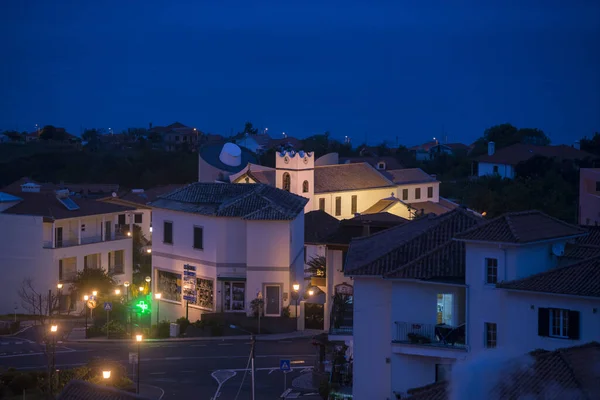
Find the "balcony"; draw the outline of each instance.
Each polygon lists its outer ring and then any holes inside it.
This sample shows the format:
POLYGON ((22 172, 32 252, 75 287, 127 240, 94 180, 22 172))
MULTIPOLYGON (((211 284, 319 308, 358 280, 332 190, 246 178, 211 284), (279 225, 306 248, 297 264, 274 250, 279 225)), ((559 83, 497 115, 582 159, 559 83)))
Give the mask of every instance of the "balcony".
POLYGON ((61 240, 57 240, 54 247, 52 241, 43 241, 43 248, 49 249, 56 248, 62 248, 71 247, 90 244, 99 243, 104 241, 108 242, 111 241, 120 240, 128 238, 128 236, 119 232, 115 232, 114 237, 108 237, 103 241, 103 235, 82 237, 80 243, 78 238, 65 238, 61 240))
POLYGON ((62 283, 69 283, 75 281, 75 280, 77 276, 77 271, 75 270, 71 270, 67 271, 62 271, 62 272, 59 276, 59 281, 62 283))
POLYGON ((114 266, 109 266, 108 273, 110 275, 117 275, 124 274, 124 266, 122 265, 112 265, 114 266))
MULTIPOLYGON (((452 326, 441 324, 440 325, 402 322, 395 322, 396 330, 393 343, 400 345, 410 345, 410 347, 420 347, 442 349, 457 350, 461 352, 466 352, 468 348, 465 335, 466 325, 452 326)), ((434 355, 432 354, 411 351, 400 351, 403 353, 425 355, 434 355)))

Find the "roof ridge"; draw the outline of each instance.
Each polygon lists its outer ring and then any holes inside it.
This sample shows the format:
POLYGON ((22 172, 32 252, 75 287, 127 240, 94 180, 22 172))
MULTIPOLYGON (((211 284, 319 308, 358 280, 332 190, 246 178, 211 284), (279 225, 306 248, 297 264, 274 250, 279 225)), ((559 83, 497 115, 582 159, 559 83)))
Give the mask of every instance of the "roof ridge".
MULTIPOLYGON (((365 241, 374 237, 388 233, 393 230, 402 228, 408 226, 412 223, 417 223, 415 222, 421 221, 426 218, 429 219, 433 219, 431 216, 434 214, 427 214, 423 217, 410 220, 406 223, 381 231, 372 234, 368 236, 364 236, 353 238, 351 241, 351 243, 355 241, 365 241)), ((370 215, 368 214, 360 214, 363 215, 370 215)))
POLYGON ((509 229, 511 234, 515 239, 518 242, 520 242, 520 238, 516 231, 515 226, 514 228, 513 222, 510 217, 512 215, 507 215, 503 217, 509 229))
POLYGON ((448 240, 448 241, 443 243, 431 250, 424 253, 418 257, 384 274, 384 278, 394 274, 415 264, 416 264, 426 258, 438 251, 454 243, 459 243, 452 240, 448 240))

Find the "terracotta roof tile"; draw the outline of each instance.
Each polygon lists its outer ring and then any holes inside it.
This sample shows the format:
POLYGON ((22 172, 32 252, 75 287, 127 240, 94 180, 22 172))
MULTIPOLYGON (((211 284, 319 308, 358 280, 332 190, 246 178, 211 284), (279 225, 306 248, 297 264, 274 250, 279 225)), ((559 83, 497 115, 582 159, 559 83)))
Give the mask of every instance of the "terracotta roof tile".
POLYGON ((360 163, 367 163, 376 168, 380 162, 385 162, 385 170, 391 169, 394 170, 403 168, 403 166, 395 157, 389 156, 383 156, 379 157, 339 157, 339 164, 360 163))
POLYGON ((496 286, 500 288, 568 295, 592 297, 600 297, 600 257, 595 257, 570 265, 553 269, 521 279, 512 281, 498 283, 496 286))
POLYGON ((481 163, 489 163, 513 165, 526 161, 535 156, 542 156, 550 158, 555 158, 559 160, 572 160, 590 158, 597 158, 597 157, 584 151, 578 150, 572 147, 564 145, 552 146, 542 146, 518 143, 510 146, 499 149, 491 156, 487 154, 480 156, 476 160, 481 163))
POLYGON ((305 214, 305 243, 324 243, 326 239, 338 229, 340 221, 324 211, 316 210, 305 214))
MULTIPOLYGON (((600 398, 600 343, 592 342, 584 345, 560 349, 553 351, 534 351, 526 355, 509 360, 497 367, 498 381, 489 388, 485 398, 489 400, 531 399, 556 400, 595 400, 600 398)), ((452 382, 440 382, 409 391, 409 400, 450 400, 450 394, 452 382)))
POLYGON ((389 170, 382 173, 389 179, 396 184, 413 184, 418 183, 437 182, 436 178, 435 178, 428 174, 420 168, 411 168, 409 169, 401 169, 389 170))
POLYGON ((349 275, 384 275, 402 266, 424 254, 432 251, 451 240, 457 234, 481 223, 483 219, 460 207, 452 211, 437 217, 430 214, 399 226, 365 238, 357 239, 351 242, 347 260, 346 269, 349 275))
POLYGON ((185 186, 187 186, 183 184, 169 184, 171 185, 159 186, 143 190, 143 192, 138 192, 130 191, 120 197, 120 199, 141 205, 145 205, 155 200, 160 196, 174 191, 185 186))
POLYGON ((366 213, 353 217, 350 221, 372 222, 387 223, 401 224, 409 222, 409 220, 393 214, 386 212, 379 212, 377 213, 372 213, 366 214, 366 213))
POLYGON ((45 217, 53 219, 63 219, 87 216, 122 212, 136 209, 133 207, 129 207, 96 200, 73 196, 70 197, 79 208, 75 210, 70 210, 58 200, 56 194, 52 192, 29 193, 27 192, 15 193, 11 193, 23 200, 2 212, 5 214, 32 215, 45 217))
POLYGON ((184 187, 167 194, 159 196, 150 206, 159 208, 219 217, 237 217, 252 220, 291 220, 296 218, 303 210, 309 199, 263 184, 206 183, 198 182, 184 187))
POLYGON ((491 242, 522 244, 558 238, 578 236, 585 234, 585 230, 577 226, 572 225, 536 210, 519 212, 508 213, 491 220, 484 225, 475 227, 458 235, 456 240, 491 242))
POLYGON ((353 163, 349 164, 344 164, 321 166, 314 167, 314 176, 315 184, 314 193, 336 192, 350 190, 357 190, 375 188, 394 187, 394 184, 386 178, 379 172, 370 165, 366 163, 353 163))

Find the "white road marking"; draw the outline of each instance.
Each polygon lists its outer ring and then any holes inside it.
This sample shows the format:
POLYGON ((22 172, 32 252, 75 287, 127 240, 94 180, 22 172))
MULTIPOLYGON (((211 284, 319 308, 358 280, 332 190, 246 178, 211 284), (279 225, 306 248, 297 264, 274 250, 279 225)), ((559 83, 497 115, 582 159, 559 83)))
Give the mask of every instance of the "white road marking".
POLYGON ((210 374, 217 381, 218 385, 218 387, 213 397, 211 397, 211 400, 217 399, 220 395, 220 391, 222 386, 226 381, 230 379, 236 375, 236 372, 235 372, 231 370, 217 370, 210 374))
MULTIPOLYGON (((290 371, 295 370, 307 371, 307 372, 312 370, 312 367, 292 367, 291 366, 290 371)), ((272 367, 270 368, 255 368, 256 371, 269 371, 278 370, 281 368, 277 367, 272 367)), ((239 372, 248 371, 252 370, 250 368, 248 369, 228 369, 228 371, 239 372)))
POLYGON ((274 369, 273 369, 269 371, 269 375, 273 373, 274 369))
POLYGON ((0 343, 2 345, 7 345, 10 343, 8 342, 4 342, 0 343))

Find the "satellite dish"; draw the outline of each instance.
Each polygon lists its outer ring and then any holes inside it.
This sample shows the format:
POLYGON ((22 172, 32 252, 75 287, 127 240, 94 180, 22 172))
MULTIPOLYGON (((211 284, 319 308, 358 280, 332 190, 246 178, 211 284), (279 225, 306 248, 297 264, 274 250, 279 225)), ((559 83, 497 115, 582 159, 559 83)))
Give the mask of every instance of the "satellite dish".
POLYGON ((241 148, 233 143, 225 143, 222 149, 219 157, 220 161, 226 165, 235 167, 241 165, 241 148))
POLYGON ((115 198, 117 197, 117 193, 116 192, 112 192, 112 197, 115 198))
POLYGON ((563 256, 565 251, 565 245, 562 243, 557 243, 552 245, 552 254, 554 254, 556 256, 563 256))

